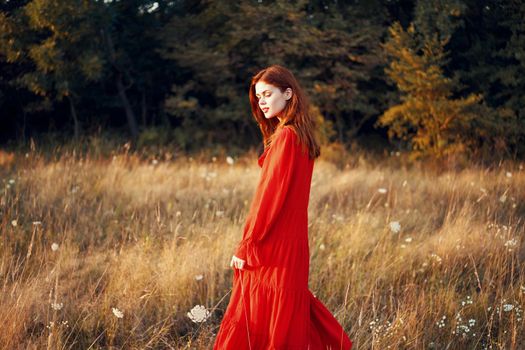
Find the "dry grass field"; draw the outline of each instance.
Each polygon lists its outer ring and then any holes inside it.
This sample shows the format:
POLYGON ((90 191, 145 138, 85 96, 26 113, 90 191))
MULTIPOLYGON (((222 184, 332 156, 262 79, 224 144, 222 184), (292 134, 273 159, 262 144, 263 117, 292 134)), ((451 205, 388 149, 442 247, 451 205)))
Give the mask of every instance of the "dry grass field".
MULTIPOLYGON (((224 156, 146 158, 122 149, 111 156, 82 155, 66 152, 45 155, 34 151, 0 156, 0 292, 0 349, 209 349, 229 299, 233 272, 228 263, 239 239, 260 171, 254 150, 235 160, 224 156), (195 305, 204 305, 210 313, 203 322, 193 322, 188 313, 195 305)), ((521 164, 503 164, 493 168, 432 172, 419 167, 396 166, 396 155, 381 162, 369 162, 364 154, 350 156, 349 166, 337 167, 325 159, 316 160, 309 207, 310 289, 334 314, 353 340, 356 349, 525 349, 525 264, 525 200, 525 171, 521 164)))

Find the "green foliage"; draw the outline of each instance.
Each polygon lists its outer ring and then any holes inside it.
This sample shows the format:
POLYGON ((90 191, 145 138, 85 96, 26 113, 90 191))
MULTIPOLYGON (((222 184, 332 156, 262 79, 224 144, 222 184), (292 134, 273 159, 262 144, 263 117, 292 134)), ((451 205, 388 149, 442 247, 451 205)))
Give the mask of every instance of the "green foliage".
MULTIPOLYGON (((258 131, 253 125, 247 93, 251 76, 259 69, 272 64, 282 64, 294 72, 306 90, 312 102, 326 119, 348 131, 348 136, 353 135, 379 111, 382 101, 377 95, 358 86, 359 82, 368 80, 381 61, 375 51, 384 28, 377 24, 381 17, 373 21, 362 19, 365 5, 345 6, 317 6, 317 2, 301 1, 293 2, 278 0, 269 5, 255 2, 236 2, 203 1, 198 9, 190 16, 185 13, 174 17, 161 33, 164 43, 163 56, 174 61, 189 78, 175 83, 165 105, 167 111, 178 123, 210 130, 212 139, 219 141, 236 136, 225 134, 224 129, 247 130, 251 140, 258 131)), ((196 134, 197 129, 190 129, 188 133, 196 134)), ((383 14, 380 9, 378 4, 375 12, 383 14)))
MULTIPOLYGON (((102 115, 116 114, 115 107, 125 110, 128 122, 134 123, 133 131, 137 134, 135 111, 140 110, 143 124, 148 122, 150 111, 158 111, 159 101, 164 99, 164 87, 169 66, 155 52, 155 32, 165 19, 154 10, 150 1, 138 0, 124 2, 44 0, 30 0, 6 5, 0 4, 0 65, 15 73, 6 79, 5 84, 21 92, 30 91, 33 95, 29 102, 14 100, 11 104, 16 106, 24 120, 27 114, 37 114, 48 108, 59 112, 68 111, 74 123, 75 136, 79 136, 81 124, 94 121, 99 125, 104 123, 102 115)), ((63 118, 55 113, 50 120, 63 118)))
POLYGON ((72 119, 75 135, 101 129, 118 131, 125 123, 133 139, 144 145, 173 141, 186 150, 221 145, 246 149, 260 134, 250 112, 247 91, 252 75, 261 68, 277 63, 291 68, 311 99, 312 113, 318 122, 320 142, 327 144, 335 140, 347 147, 362 135, 384 132, 371 129, 374 125, 387 127, 391 141, 410 144, 414 157, 431 156, 441 158, 464 151, 468 155, 524 156, 525 149, 525 4, 517 0, 349 1, 345 2, 268 0, 239 2, 203 0, 161 1, 143 0, 109 1, 22 0, 0 2, 0 142, 12 138, 24 139, 39 130, 49 132, 56 128, 68 133, 65 128, 72 119), (387 79, 393 81, 395 86, 388 86, 387 79))
POLYGON ((42 84, 35 86, 32 82, 38 79, 22 79, 21 83, 29 82, 25 87, 39 94, 55 94, 58 101, 67 96, 74 95, 79 89, 90 81, 96 81, 102 77, 103 65, 103 53, 100 49, 100 43, 96 41, 98 37, 97 28, 100 9, 94 3, 83 1, 62 1, 34 0, 24 7, 24 12, 28 20, 28 28, 35 37, 41 38, 32 41, 27 47, 27 56, 35 66, 35 71, 27 74, 42 75, 41 79, 48 79, 47 89, 40 88, 42 84))
POLYGON ((1 36, 0 42, 8 44, 2 52, 8 61, 27 66, 23 71, 10 82, 19 89, 26 89, 40 97, 23 107, 26 112, 35 112, 49 109, 61 103, 64 98, 68 99, 69 110, 74 126, 75 138, 79 137, 81 125, 77 113, 77 99, 89 83, 101 79, 103 70, 102 52, 97 47, 97 35, 99 6, 95 3, 83 1, 33 0, 14 11, 9 18, 4 13, 0 18, 0 26, 6 30, 1 36), (26 24, 19 30, 15 30, 17 22, 26 24))
POLYGON ((471 124, 472 129, 468 136, 473 139, 478 138, 479 152, 487 158, 512 157, 525 155, 525 119, 519 116, 525 108, 521 91, 525 91, 523 64, 518 61, 524 45, 515 39, 523 35, 523 19, 525 15, 524 6, 521 1, 509 1, 487 0, 481 1, 463 0, 465 7, 461 17, 462 22, 452 37, 449 45, 456 77, 461 81, 461 94, 483 91, 484 99, 476 118, 471 124))
POLYGON ((498 113, 501 119, 506 120, 506 124, 505 142, 508 147, 517 147, 517 152, 525 155, 525 20, 525 3, 518 1, 509 1, 506 5, 504 13, 506 17, 503 23, 511 31, 511 36, 504 48, 496 52, 494 56, 503 58, 506 64, 502 67, 494 72, 493 79, 505 87, 499 91, 496 97, 504 102, 498 109, 498 113))
POLYGON ((138 147, 150 146, 155 145, 166 145, 171 139, 171 130, 167 128, 157 127, 151 127, 145 129, 141 131, 137 144, 138 147))

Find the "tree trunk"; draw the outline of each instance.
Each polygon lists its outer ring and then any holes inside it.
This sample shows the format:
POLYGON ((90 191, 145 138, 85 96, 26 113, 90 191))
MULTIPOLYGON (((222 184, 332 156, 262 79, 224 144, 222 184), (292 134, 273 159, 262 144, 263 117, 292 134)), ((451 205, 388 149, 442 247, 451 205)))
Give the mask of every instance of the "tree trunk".
POLYGON ((161 108, 158 109, 159 111, 161 121, 163 125, 163 126, 167 127, 171 127, 171 124, 169 119, 166 113, 164 107, 163 109, 161 105, 161 108))
MULTIPOLYGON (((25 144, 26 140, 26 119, 27 113, 24 107, 19 98, 18 93, 15 97, 18 103, 19 109, 18 108, 19 113, 22 113, 22 118, 23 122, 22 129, 21 134, 22 132, 22 143, 25 144)), ((16 135, 17 139, 21 138, 19 136, 19 135, 16 135)), ((14 125, 18 126, 18 122, 14 125)))
MULTIPOLYGON (((355 119, 357 118, 351 118, 351 124, 350 129, 345 133, 349 140, 350 140, 354 139, 359 133, 366 122, 372 118, 372 115, 367 115, 358 120, 355 119)), ((355 116, 354 112, 352 112, 352 116, 355 116)))
POLYGON ((117 85, 119 96, 125 110, 127 120, 131 135, 133 139, 137 139, 139 135, 138 127, 135 115, 132 109, 129 101, 126 94, 124 85, 122 81, 122 74, 119 72, 117 75, 117 85))
POLYGON ((338 111, 335 115, 336 126, 338 134, 338 139, 340 143, 344 143, 344 139, 343 130, 344 126, 343 125, 343 121, 340 113, 338 111))
POLYGON ((147 125, 147 119, 146 121, 147 115, 147 114, 146 95, 145 90, 142 90, 141 93, 141 109, 142 113, 141 114, 142 120, 142 124, 145 128, 147 125))
POLYGON ((76 109, 73 102, 72 98, 69 96, 67 96, 69 103, 70 107, 70 111, 74 124, 74 137, 77 142, 80 136, 80 124, 77 116, 76 109))
POLYGON ((106 44, 109 54, 110 61, 113 66, 117 72, 116 83, 118 91, 119 96, 125 111, 128 124, 131 135, 135 141, 138 137, 139 133, 138 129, 137 120, 127 97, 126 90, 129 86, 125 88, 123 81, 123 77, 122 77, 124 70, 119 65, 117 61, 114 45, 112 41, 111 34, 101 29, 101 34, 105 40, 106 44))

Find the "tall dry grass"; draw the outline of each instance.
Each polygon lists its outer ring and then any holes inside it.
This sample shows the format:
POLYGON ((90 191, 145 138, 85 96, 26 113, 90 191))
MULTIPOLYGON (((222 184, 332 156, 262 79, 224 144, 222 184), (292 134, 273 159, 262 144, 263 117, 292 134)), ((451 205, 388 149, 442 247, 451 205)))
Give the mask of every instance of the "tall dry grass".
MULTIPOLYGON (((64 153, 54 157, 33 152, 7 157, 0 171, 0 210, 1 214, 0 277, 2 297, 0 301, 0 349, 209 349, 229 299, 232 275, 229 261, 236 245, 260 171, 253 152, 230 164, 222 157, 147 160, 124 150, 109 157, 64 153), (212 314, 204 323, 193 323, 186 314, 195 305, 205 305, 212 314)), ((358 349, 520 349, 525 347, 523 311, 525 304, 524 250, 525 176, 521 165, 512 164, 490 169, 475 169, 435 173, 419 168, 395 167, 396 157, 371 164, 362 153, 351 158, 351 166, 341 169, 322 159, 316 162, 309 209, 309 227, 311 260, 310 289, 338 317, 358 349)))

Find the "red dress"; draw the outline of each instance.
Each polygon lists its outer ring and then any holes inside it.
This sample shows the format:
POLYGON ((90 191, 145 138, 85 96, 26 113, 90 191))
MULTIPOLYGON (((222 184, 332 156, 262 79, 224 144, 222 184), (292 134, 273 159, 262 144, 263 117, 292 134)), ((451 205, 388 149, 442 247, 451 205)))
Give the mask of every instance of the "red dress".
POLYGON ((215 340, 214 350, 302 350, 351 349, 352 343, 334 316, 308 289, 309 259, 308 230, 308 205, 314 161, 309 159, 307 151, 303 154, 294 130, 288 127, 278 130, 271 145, 265 149, 258 161, 262 171, 243 232, 243 236, 234 255, 246 261, 243 270, 234 268, 233 285, 231 297, 215 340))

